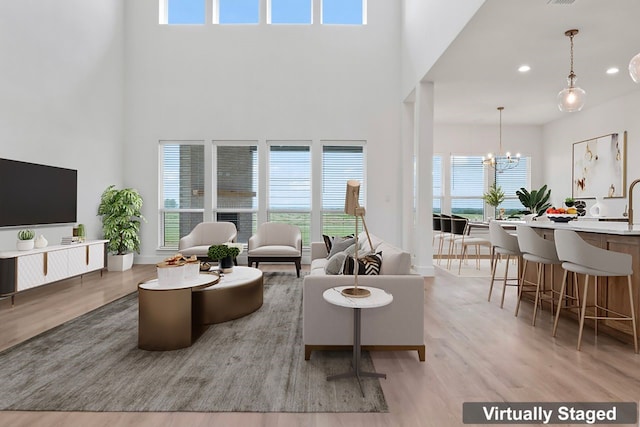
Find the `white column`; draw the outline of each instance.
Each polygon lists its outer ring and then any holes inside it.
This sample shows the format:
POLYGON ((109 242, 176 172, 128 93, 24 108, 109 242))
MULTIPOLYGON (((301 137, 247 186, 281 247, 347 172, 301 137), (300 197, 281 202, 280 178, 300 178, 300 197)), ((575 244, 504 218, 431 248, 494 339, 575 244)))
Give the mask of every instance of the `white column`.
POLYGON ((415 239, 415 260, 414 267, 417 272, 425 276, 434 276, 432 240, 432 205, 433 191, 432 174, 434 110, 434 86, 432 82, 421 82, 417 88, 416 93, 414 124, 415 130, 415 239))
POLYGON ((401 220, 402 238, 402 247, 410 253, 412 257, 412 265, 415 265, 416 253, 415 224, 415 144, 415 90, 404 101, 402 107, 401 139, 402 143, 402 152, 400 161, 402 174, 401 179, 401 208, 402 216, 401 220))

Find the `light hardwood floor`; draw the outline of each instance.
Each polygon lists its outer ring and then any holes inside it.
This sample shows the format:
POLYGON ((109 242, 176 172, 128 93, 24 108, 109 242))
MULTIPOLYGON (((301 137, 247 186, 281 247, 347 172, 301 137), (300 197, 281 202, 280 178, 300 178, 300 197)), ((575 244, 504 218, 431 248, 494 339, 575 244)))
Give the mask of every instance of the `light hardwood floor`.
MULTIPOLYGON (((499 292, 495 293, 490 303, 486 301, 489 278, 458 278, 437 270, 436 277, 425 279, 425 341, 427 349, 427 362, 419 363, 416 352, 378 352, 372 354, 376 370, 389 376, 381 382, 391 412, 370 414, 334 413, 295 414, 291 413, 115 413, 0 412, 0 426, 288 426, 391 426, 442 427, 462 425, 462 402, 469 401, 636 401, 640 398, 640 357, 633 352, 633 347, 604 336, 594 337, 593 330, 586 330, 581 353, 576 351, 577 325, 574 321, 562 319, 557 338, 550 337, 553 321, 548 309, 542 312, 535 328, 530 325, 532 305, 524 302, 519 317, 514 318, 515 288, 508 288, 504 309, 499 309, 499 292)), ((95 273, 28 292, 16 297, 16 305, 12 308, 8 299, 0 301, 0 351, 54 326, 135 290, 139 281, 154 276, 153 266, 135 266, 132 271, 121 273, 95 273)), ((292 267, 264 265, 265 270, 287 269, 292 267)))

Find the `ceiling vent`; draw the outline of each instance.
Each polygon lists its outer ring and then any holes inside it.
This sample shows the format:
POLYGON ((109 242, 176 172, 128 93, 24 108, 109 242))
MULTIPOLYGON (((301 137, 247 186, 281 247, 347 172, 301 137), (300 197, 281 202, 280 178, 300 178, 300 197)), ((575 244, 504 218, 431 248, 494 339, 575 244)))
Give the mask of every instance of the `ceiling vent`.
POLYGON ((548 4, 561 5, 569 5, 574 3, 576 1, 574 0, 548 0, 548 4))

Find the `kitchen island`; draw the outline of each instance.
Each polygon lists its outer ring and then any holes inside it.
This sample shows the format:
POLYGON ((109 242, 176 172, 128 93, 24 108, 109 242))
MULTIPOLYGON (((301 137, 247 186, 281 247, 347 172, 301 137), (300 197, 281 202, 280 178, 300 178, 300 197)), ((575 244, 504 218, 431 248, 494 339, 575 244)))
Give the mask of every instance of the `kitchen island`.
MULTIPOLYGON (((626 253, 632 256, 634 273, 632 277, 633 289, 633 300, 636 314, 640 312, 640 225, 636 225, 630 228, 628 223, 587 221, 574 220, 567 223, 557 223, 549 221, 536 221, 525 224, 535 229, 544 239, 554 240, 554 229, 566 229, 575 231, 589 244, 612 251, 626 253)), ((626 315, 630 315, 631 311, 629 306, 628 289, 626 277, 599 278, 598 287, 598 305, 626 315)), ((614 336, 627 342, 633 342, 631 322, 618 322, 601 319, 598 323, 598 330, 614 336)), ((559 291, 563 274, 562 266, 553 266, 553 272, 550 265, 545 267, 545 283, 552 283, 554 291, 559 291)), ((562 310, 563 315, 578 318, 577 310, 562 310)), ((591 286, 587 306, 594 304, 594 294, 591 286)), ((528 269, 532 275, 527 274, 527 280, 534 280, 535 269, 528 269)), ((573 296, 573 286, 567 286, 567 293, 573 296)), ((578 278, 581 291, 584 281, 584 276, 578 278)), ((594 308, 587 308, 587 314, 594 314, 594 308)), ((593 321, 588 321, 587 325, 593 328, 593 321)), ((640 321, 636 318, 637 328, 640 328, 640 321)))

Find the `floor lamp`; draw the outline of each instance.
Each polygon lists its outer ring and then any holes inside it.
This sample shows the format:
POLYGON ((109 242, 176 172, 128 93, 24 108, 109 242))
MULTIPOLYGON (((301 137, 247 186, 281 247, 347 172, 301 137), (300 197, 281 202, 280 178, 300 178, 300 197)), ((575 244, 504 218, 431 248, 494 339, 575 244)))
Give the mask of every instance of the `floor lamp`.
POLYGON ((355 242, 354 265, 354 287, 342 289, 342 294, 348 297, 366 297, 370 296, 370 291, 367 289, 358 288, 358 271, 359 267, 358 254, 358 217, 362 219, 363 224, 369 243, 370 248, 374 248, 373 247, 364 216, 365 214, 365 208, 359 205, 358 199, 359 199, 360 182, 356 180, 349 180, 347 183, 345 199, 345 213, 349 215, 355 216, 355 242))

